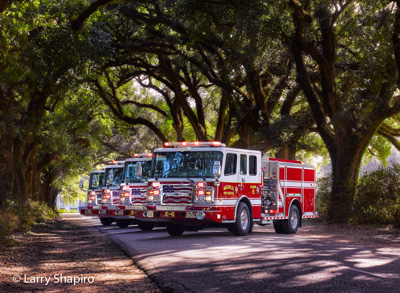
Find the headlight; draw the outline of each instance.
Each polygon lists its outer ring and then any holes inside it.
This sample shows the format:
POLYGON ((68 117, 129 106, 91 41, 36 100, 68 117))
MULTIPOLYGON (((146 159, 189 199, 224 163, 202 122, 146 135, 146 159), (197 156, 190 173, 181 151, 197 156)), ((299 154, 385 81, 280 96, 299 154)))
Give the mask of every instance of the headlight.
POLYGON ((211 187, 201 187, 197 186, 196 191, 196 201, 198 202, 210 204, 213 203, 213 188, 211 187))
POLYGON ((203 211, 198 211, 196 214, 196 218, 199 220, 203 220, 205 217, 205 212, 203 211))

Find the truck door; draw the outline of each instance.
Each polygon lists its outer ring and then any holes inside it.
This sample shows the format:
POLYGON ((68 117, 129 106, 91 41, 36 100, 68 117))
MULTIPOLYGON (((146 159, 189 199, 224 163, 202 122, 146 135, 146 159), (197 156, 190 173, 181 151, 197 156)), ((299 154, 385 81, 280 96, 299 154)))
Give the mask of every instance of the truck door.
POLYGON ((227 152, 226 155, 225 165, 224 172, 224 181, 232 183, 238 183, 239 181, 238 162, 238 154, 236 153, 231 153, 227 152))

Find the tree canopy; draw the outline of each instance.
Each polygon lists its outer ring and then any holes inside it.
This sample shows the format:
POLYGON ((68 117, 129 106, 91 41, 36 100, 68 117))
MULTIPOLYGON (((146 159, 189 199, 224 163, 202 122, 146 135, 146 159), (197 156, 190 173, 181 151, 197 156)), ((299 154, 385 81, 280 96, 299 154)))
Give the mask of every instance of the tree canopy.
POLYGON ((399 149, 399 127, 400 1, 310 0, 271 1, 267 0, 232 1, 166 0, 126 1, 98 0, 90 3, 76 0, 65 3, 47 0, 43 2, 0 1, 0 45, 0 118, 0 189, 7 191, 0 195, 0 204, 4 205, 7 198, 32 198, 54 203, 55 185, 62 188, 62 180, 89 170, 93 164, 105 162, 115 156, 128 157, 135 151, 150 151, 162 142, 173 140, 221 140, 230 146, 257 149, 280 158, 293 159, 328 154, 332 163, 333 184, 329 216, 334 221, 348 221, 351 211, 361 160, 375 155, 384 161, 393 145, 399 149))

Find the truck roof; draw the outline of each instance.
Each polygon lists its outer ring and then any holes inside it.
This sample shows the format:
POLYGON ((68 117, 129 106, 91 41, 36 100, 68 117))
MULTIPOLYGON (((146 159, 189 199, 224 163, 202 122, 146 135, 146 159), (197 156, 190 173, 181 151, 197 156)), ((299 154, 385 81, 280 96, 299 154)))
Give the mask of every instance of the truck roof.
POLYGON ((145 161, 151 161, 152 159, 152 157, 141 157, 137 158, 130 158, 126 159, 125 163, 126 162, 130 162, 145 161))
POLYGON ((176 151, 180 152, 187 151, 198 151, 202 152, 203 150, 204 152, 211 151, 219 151, 223 152, 227 151, 238 152, 256 154, 261 154, 261 152, 256 150, 243 149, 235 148, 223 147, 225 146, 217 147, 209 147, 189 146, 187 147, 166 148, 159 148, 154 150, 153 153, 160 152, 172 152, 176 151))

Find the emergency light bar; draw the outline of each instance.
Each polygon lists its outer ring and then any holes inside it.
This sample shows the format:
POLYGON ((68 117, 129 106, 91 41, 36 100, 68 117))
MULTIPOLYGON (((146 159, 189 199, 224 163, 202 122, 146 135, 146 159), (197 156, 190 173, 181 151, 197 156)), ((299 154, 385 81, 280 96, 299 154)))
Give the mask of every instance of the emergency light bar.
POLYGON ((193 142, 165 142, 164 144, 164 148, 186 147, 223 147, 227 146, 225 144, 218 141, 204 141, 198 142, 200 141, 197 141, 193 142))
POLYGON ((137 153, 133 154, 133 157, 138 158, 151 157, 154 155, 151 153, 144 153, 136 154, 137 153))
POLYGON ((117 165, 118 164, 119 165, 124 164, 124 161, 118 161, 114 160, 113 159, 112 164, 117 165))

